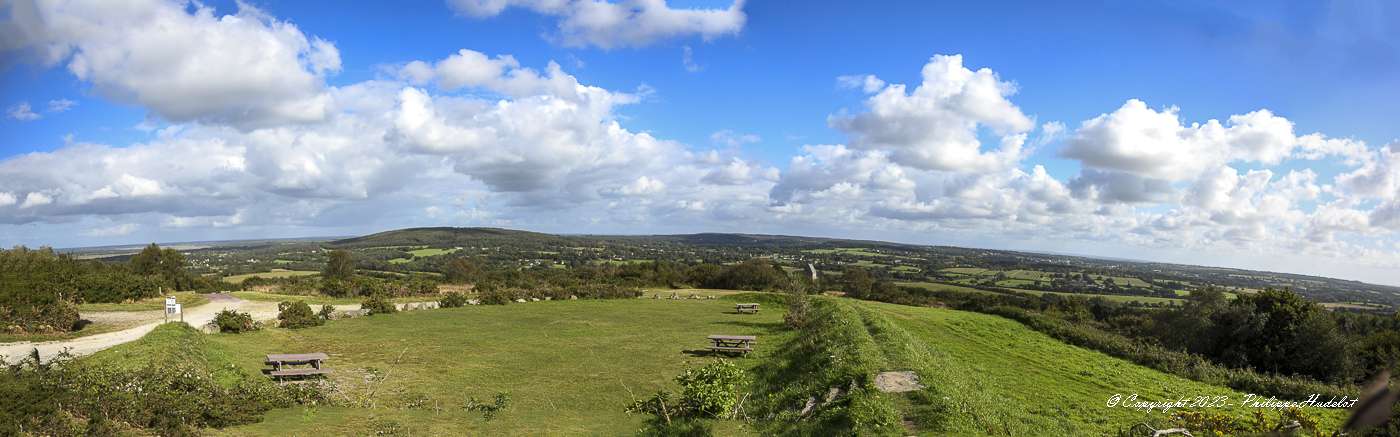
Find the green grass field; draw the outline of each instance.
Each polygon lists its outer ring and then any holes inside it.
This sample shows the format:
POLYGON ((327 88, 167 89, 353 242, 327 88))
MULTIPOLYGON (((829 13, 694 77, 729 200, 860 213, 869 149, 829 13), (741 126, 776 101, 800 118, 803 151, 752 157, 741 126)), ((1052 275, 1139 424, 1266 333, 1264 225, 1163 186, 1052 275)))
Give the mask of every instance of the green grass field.
MULTIPOLYGON (((1162 420, 1166 415, 1160 412, 1148 413, 1130 409, 1105 407, 1109 398, 1116 393, 1135 394, 1146 400, 1176 399, 1183 396, 1226 395, 1238 403, 1242 393, 1169 375, 1091 350, 1068 345, 1007 319, 977 313, 860 301, 859 305, 907 332, 914 341, 914 356, 924 356, 910 365, 951 400, 957 411, 946 430, 934 435, 1110 435, 1141 420, 1162 420)), ((1342 417, 1342 411, 1328 410, 1321 413, 1330 429, 1335 429, 1342 417)), ((1229 414, 1249 415, 1251 411, 1238 408, 1229 414)))
MULTIPOLYGON (((1080 293, 1050 292, 1025 289, 1009 288, 1014 291, 1038 296, 1042 294, 1048 293, 1066 296, 1081 297, 1087 299, 1099 297, 1116 302, 1131 302, 1179 304, 1184 301, 1181 299, 1141 296, 1096 294, 1080 293)), ((896 285, 913 287, 936 291, 954 291, 987 294, 998 294, 997 292, 945 283, 921 282, 895 282, 896 285)))
POLYGON ((983 274, 990 271, 990 270, 983 268, 970 268, 959 267, 955 268, 947 268, 940 270, 942 272, 963 275, 971 275, 975 276, 983 274))
POLYGON ((830 249, 816 249, 804 250, 803 252, 815 254, 840 254, 860 256, 871 257, 888 257, 893 255, 876 252, 874 252, 864 248, 832 248, 830 249))
POLYGON ((1056 292, 1022 289, 1015 289, 1015 291, 1037 295, 1041 295, 1047 293, 1065 296, 1082 297, 1087 299, 1099 297, 1115 302, 1131 302, 1175 304, 1180 304, 1185 301, 1183 299, 1145 296, 1121 295, 1098 294, 1078 293, 1056 292))
POLYGON ((269 278, 267 279, 317 275, 321 272, 315 271, 305 271, 278 269, 273 269, 267 272, 252 273, 228 276, 223 278, 224 282, 235 283, 241 283, 243 280, 254 277, 269 278))
MULTIPOLYGON (((612 435, 632 434, 642 427, 643 417, 625 414, 626 404, 661 389, 675 389, 671 379, 686 367, 702 364, 713 358, 691 356, 682 351, 704 348, 707 334, 745 334, 761 336, 758 352, 736 361, 745 366, 758 364, 766 353, 761 345, 779 343, 780 310, 756 315, 732 315, 733 301, 628 299, 604 301, 578 300, 420 311, 336 321, 325 326, 295 331, 275 329, 248 334, 208 336, 212 348, 244 371, 257 372, 266 353, 320 351, 332 355, 328 365, 336 370, 335 377, 353 384, 362 380, 369 366, 388 372, 379 408, 326 407, 273 410, 262 423, 213 432, 224 435, 372 435, 373 422, 391 420, 408 427, 412 435, 546 435, 569 434, 612 435), (511 406, 491 422, 460 408, 468 395, 487 400, 499 392, 510 392, 511 406), (442 411, 400 408, 405 400, 421 394, 442 406, 442 411)), ((752 433, 736 422, 718 424, 716 430, 727 435, 752 433)))
POLYGON ((950 284, 927 282, 894 282, 895 285, 919 288, 932 291, 953 291, 986 294, 999 294, 995 292, 950 284))
MULTIPOLYGON (((717 300, 632 299, 560 301, 419 311, 334 321, 324 326, 299 330, 268 329, 254 333, 202 335, 191 330, 159 329, 144 339, 101 352, 88 359, 130 365, 180 352, 206 361, 222 382, 239 372, 257 375, 267 353, 326 352, 337 383, 349 395, 370 391, 364 380, 372 368, 386 375, 373 407, 328 406, 273 410, 259 423, 208 432, 213 435, 373 435, 376 427, 391 421, 406 429, 400 435, 631 435, 643 427, 643 417, 624 413, 627 403, 663 389, 677 389, 672 379, 684 369, 714 359, 685 353, 706 347, 705 334, 758 335, 757 352, 734 361, 749 369, 767 363, 775 349, 798 338, 783 326, 781 306, 754 316, 732 314, 734 300, 765 300, 768 296, 741 295, 717 300), (511 405, 492 421, 460 407, 467 398, 489 399, 497 393, 510 393, 511 405), (426 407, 408 408, 413 399, 425 400, 426 407)), ((1175 399, 1184 396, 1226 395, 1238 401, 1239 393, 1169 375, 1087 349, 1067 345, 1010 320, 978 313, 819 297, 859 313, 855 324, 876 348, 867 352, 879 370, 914 370, 951 408, 939 428, 919 431, 924 435, 1106 435, 1143 420, 1161 421, 1167 414, 1104 406, 1112 394, 1136 394, 1147 400, 1175 399)), ((716 423, 716 435, 757 435, 752 424, 731 420, 716 423)), ((903 395, 889 395, 897 409, 921 408, 903 395)), ((1341 420, 1341 411, 1320 412, 1330 430, 1341 420)), ((1251 410, 1237 409, 1229 414, 1248 415, 1251 410)), ((930 288, 957 286, 921 283, 930 288)), ((732 294, 722 290, 701 290, 708 293, 732 294)))
MULTIPOLYGON (((328 304, 333 305, 360 304, 365 299, 362 297, 332 297, 320 295, 297 295, 247 291, 236 291, 228 294, 242 299, 256 301, 280 302, 285 301, 303 301, 310 305, 323 305, 328 304)), ((430 296, 421 296, 417 297, 394 297, 389 300, 400 303, 407 302, 418 302, 436 300, 430 296)))
POLYGON ((438 248, 423 248, 407 251, 415 258, 421 258, 442 255, 452 253, 461 249, 459 248, 452 248, 448 249, 438 248))
MULTIPOLYGON (((120 303, 94 303, 82 304, 78 306, 80 313, 120 311, 144 311, 163 310, 165 296, 160 296, 132 302, 120 303)), ((209 301, 205 296, 192 292, 178 292, 173 294, 181 305, 186 308, 202 305, 209 301)))

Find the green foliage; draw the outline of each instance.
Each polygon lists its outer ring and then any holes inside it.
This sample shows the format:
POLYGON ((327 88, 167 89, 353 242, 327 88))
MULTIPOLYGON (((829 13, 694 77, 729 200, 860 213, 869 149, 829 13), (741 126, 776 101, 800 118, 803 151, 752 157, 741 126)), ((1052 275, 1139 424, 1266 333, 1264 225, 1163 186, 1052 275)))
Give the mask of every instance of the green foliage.
POLYGON ((329 400, 318 386, 304 385, 283 387, 262 378, 236 373, 228 383, 221 384, 212 367, 200 358, 198 332, 185 326, 172 324, 160 327, 150 335, 157 337, 175 336, 188 340, 178 343, 191 345, 142 363, 123 365, 111 362, 74 361, 61 355, 49 363, 41 363, 33 358, 10 364, 0 362, 0 397, 7 400, 0 405, 0 435, 197 435, 200 428, 229 426, 257 422, 267 410, 295 405, 324 403, 329 400))
POLYGON ((457 284, 475 283, 480 280, 482 274, 482 270, 478 264, 466 258, 458 257, 449 261, 443 270, 447 282, 457 284))
POLYGON ((221 333, 240 333, 254 331, 261 328, 260 324, 254 321, 250 314, 227 309, 224 309, 217 313, 213 321, 215 325, 221 333))
POLYGON ((380 294, 375 294, 365 299, 361 305, 361 309, 368 310, 368 315, 385 314, 389 314, 397 312, 397 308, 393 302, 380 294))
POLYGON ((467 303, 467 299, 464 294, 456 292, 450 292, 443 295, 443 296, 439 301, 439 307, 444 308, 456 308, 465 306, 467 303))
POLYGON ((682 387, 680 398, 682 408, 702 417, 720 417, 731 412, 738 402, 741 395, 740 388, 746 386, 749 379, 745 371, 732 363, 724 360, 720 360, 696 369, 688 369, 675 379, 682 387))
POLYGON ((133 274, 124 266, 106 264, 95 261, 78 261, 68 256, 55 254, 51 249, 31 250, 20 246, 12 250, 0 250, 0 331, 12 333, 28 333, 66 331, 73 329, 79 317, 75 302, 120 302, 157 296, 162 283, 157 278, 133 274))
POLYGON ((349 281, 354 277, 355 269, 354 261, 350 252, 342 249, 340 250, 333 250, 328 253, 328 261, 322 273, 323 278, 330 280, 334 280, 349 281))
POLYGON ((468 397, 463 405, 463 410, 481 412, 484 419, 488 421, 492 420, 500 413, 507 409, 511 400, 510 394, 505 392, 494 394, 493 401, 489 403, 483 402, 474 397, 468 397))
POLYGON ((165 287, 175 290, 191 290, 195 288, 196 282, 194 276, 186 271, 187 260, 183 254, 174 249, 162 249, 153 242, 140 252, 132 257, 129 263, 131 271, 138 275, 155 278, 165 287))
POLYGON ((1252 415, 1246 419, 1210 411, 1181 411, 1173 414, 1171 421, 1173 426, 1190 429, 1194 435, 1214 437, 1245 435, 1283 435, 1320 437, 1330 435, 1319 430, 1317 418, 1298 408, 1288 408, 1274 412, 1266 410, 1254 410, 1252 415))
POLYGON ((317 314, 318 317, 323 320, 331 320, 334 316, 335 309, 334 306, 326 304, 328 305, 322 305, 320 309, 317 314))
POLYGON ((678 395, 664 391, 658 392, 648 399, 635 401, 626 408, 629 413, 642 413, 651 415, 650 428, 644 431, 643 435, 710 435, 710 429, 700 419, 725 418, 734 414, 744 395, 742 390, 749 384, 750 378, 743 369, 726 360, 717 360, 699 368, 689 368, 675 378, 682 390, 678 395))
POLYGON ((323 325, 326 321, 314 313, 309 305, 303 301, 283 301, 278 304, 279 312, 278 317, 280 327, 291 329, 296 329, 323 325))

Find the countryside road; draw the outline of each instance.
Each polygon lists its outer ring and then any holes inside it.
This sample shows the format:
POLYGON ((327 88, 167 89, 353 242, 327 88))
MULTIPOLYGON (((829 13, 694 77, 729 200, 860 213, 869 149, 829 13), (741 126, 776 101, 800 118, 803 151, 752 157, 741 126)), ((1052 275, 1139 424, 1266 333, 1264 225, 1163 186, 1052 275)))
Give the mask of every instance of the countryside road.
MULTIPOLYGON (((161 311, 141 311, 137 312, 102 312, 82 315, 86 320, 101 319, 111 321, 150 321, 133 328, 71 339, 42 342, 28 342, 0 343, 0 357, 12 363, 30 354, 32 350, 38 349, 41 359, 47 361, 66 349, 73 356, 85 356, 121 344, 139 339, 163 323, 161 311)), ((186 308, 184 312, 184 323, 197 328, 211 322, 219 311, 226 309, 249 313, 255 320, 271 320, 276 318, 278 313, 277 302, 244 300, 225 294, 208 294, 210 302, 196 307, 186 308)), ((360 304, 334 305, 338 311, 351 311, 360 309, 360 304)))

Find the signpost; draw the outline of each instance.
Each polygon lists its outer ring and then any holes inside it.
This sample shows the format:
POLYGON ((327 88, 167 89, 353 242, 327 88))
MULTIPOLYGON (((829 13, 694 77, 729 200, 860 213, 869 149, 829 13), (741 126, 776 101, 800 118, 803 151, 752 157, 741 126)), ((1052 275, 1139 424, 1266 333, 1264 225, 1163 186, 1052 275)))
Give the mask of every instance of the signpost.
POLYGON ((183 323, 182 305, 178 303, 175 297, 171 296, 165 299, 165 321, 169 322, 169 317, 174 314, 180 314, 180 319, 183 323))

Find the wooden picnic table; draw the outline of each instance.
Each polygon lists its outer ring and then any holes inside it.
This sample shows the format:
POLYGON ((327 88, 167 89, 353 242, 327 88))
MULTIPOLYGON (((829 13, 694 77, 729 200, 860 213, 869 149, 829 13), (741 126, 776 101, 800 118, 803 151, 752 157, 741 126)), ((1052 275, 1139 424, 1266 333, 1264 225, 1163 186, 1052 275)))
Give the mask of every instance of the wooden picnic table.
POLYGON ((304 354, 267 354, 265 363, 273 367, 266 373, 275 378, 302 376, 322 375, 331 373, 331 370, 322 367, 324 361, 328 360, 328 355, 323 353, 308 353, 304 354), (303 366, 308 364, 311 368, 284 368, 284 366, 303 366))
POLYGON ((715 352, 737 352, 743 354, 753 351, 753 347, 757 342, 755 336, 719 335, 711 335, 707 337, 712 343, 709 349, 715 352))
POLYGON ((759 303, 736 303, 735 308, 736 312, 741 313, 745 313, 756 314, 759 310, 759 303))

